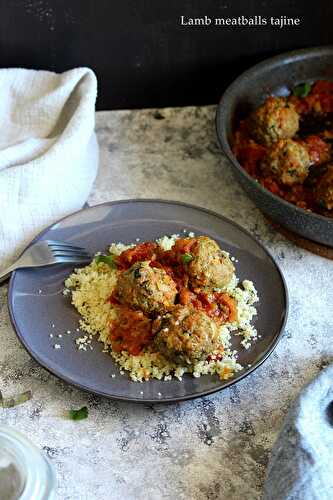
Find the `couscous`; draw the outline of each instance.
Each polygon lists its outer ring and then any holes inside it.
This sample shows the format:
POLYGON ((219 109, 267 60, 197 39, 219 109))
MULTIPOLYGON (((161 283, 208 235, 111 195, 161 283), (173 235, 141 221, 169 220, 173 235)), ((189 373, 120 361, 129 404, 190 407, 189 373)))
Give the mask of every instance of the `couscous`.
POLYGON ((206 236, 196 237, 190 233, 184 239, 178 235, 164 236, 156 241, 129 245, 114 242, 106 255, 98 254, 88 266, 76 270, 65 280, 65 295, 70 295, 72 303, 81 316, 80 327, 85 335, 75 341, 81 350, 87 340, 95 336, 104 344, 104 352, 109 353, 119 365, 121 372, 127 371, 132 380, 141 382, 153 378, 168 380, 174 377, 181 379, 186 372, 198 377, 204 374, 216 374, 222 379, 227 379, 243 368, 237 361, 237 352, 231 346, 232 335, 242 336, 241 345, 246 350, 258 335, 251 322, 257 312, 253 304, 259 300, 253 282, 246 280, 239 284, 235 271, 235 259, 221 249, 215 241, 206 236))

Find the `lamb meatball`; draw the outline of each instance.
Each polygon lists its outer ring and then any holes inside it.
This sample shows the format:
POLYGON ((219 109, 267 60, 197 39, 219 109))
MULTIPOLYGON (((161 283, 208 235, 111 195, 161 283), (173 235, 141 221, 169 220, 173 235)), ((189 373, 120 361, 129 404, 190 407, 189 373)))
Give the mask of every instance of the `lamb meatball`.
POLYGON ((322 175, 317 184, 314 190, 315 199, 318 205, 322 208, 329 210, 333 210, 333 163, 327 166, 326 172, 322 175))
POLYGON ((299 128, 299 116, 293 104, 287 101, 287 99, 282 97, 269 97, 263 105, 262 105, 252 113, 249 123, 250 132, 254 139, 261 144, 269 146, 274 142, 280 139, 286 139, 291 138, 295 135, 299 128))
POLYGON ((191 248, 191 253, 192 259, 186 266, 186 270, 189 276, 191 285, 195 288, 223 288, 229 284, 234 274, 235 269, 229 257, 224 254, 216 242, 210 238, 205 236, 199 236, 195 241, 191 248))
POLYGON ((156 335, 154 342, 157 349, 167 358, 174 362, 185 362, 189 364, 200 360, 204 360, 219 344, 219 328, 216 322, 210 318, 203 312, 195 309, 191 306, 183 306, 177 305, 173 310, 162 317, 155 320, 153 324, 153 331, 156 335))
POLYGON ((308 175, 311 162, 307 149, 301 144, 291 139, 281 139, 271 146, 261 163, 261 168, 264 174, 264 175, 271 176, 276 180, 284 185, 291 186, 298 183, 302 183, 308 175))
POLYGON ((144 261, 136 263, 126 271, 120 274, 118 278, 116 296, 121 303, 135 309, 139 309, 148 314, 155 313, 161 314, 169 310, 174 304, 177 292, 176 284, 168 274, 163 269, 151 267, 149 261, 144 261))

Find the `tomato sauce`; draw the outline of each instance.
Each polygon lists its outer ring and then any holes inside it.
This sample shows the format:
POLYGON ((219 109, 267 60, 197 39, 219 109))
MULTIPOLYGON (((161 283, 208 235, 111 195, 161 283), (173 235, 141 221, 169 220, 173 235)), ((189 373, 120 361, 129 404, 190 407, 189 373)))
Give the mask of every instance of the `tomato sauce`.
POLYGON ((116 306, 117 315, 117 319, 112 321, 110 325, 110 338, 112 345, 112 349, 116 352, 128 351, 131 355, 139 355, 142 351, 151 341, 153 337, 152 330, 152 321, 148 318, 140 311, 136 311, 124 306, 116 306))
POLYGON ((190 304, 197 309, 204 311, 209 316, 221 323, 232 322, 237 319, 236 301, 226 293, 216 293, 209 294, 201 292, 196 294, 197 293, 192 292, 187 288, 183 288, 180 292, 179 302, 183 305, 188 305, 190 304))
POLYGON ((139 261, 152 260, 156 260, 156 255, 160 247, 156 243, 150 242, 146 242, 137 245, 122 252, 118 258, 117 263, 122 270, 125 270, 129 268, 134 264, 139 261))

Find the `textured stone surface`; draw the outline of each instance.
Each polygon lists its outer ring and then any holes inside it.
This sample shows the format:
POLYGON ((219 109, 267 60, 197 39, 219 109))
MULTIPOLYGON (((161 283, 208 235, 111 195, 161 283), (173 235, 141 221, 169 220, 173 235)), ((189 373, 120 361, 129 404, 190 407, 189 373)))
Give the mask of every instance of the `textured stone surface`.
POLYGON ((280 264, 288 285, 290 297, 290 313, 285 333, 274 353, 262 367, 235 386, 209 397, 178 404, 151 406, 142 406, 110 401, 79 391, 58 380, 36 364, 19 343, 9 322, 6 303, 7 286, 0 286, 0 388, 6 395, 31 388, 34 395, 32 400, 19 407, 0 411, 0 423, 7 423, 26 433, 50 458, 56 470, 58 485, 57 498, 74 500, 113 499, 236 499, 251 500, 260 498, 269 453, 289 403, 304 384, 317 373, 322 365, 333 360, 333 320, 331 306, 333 302, 333 262, 313 255, 296 247, 274 232, 234 180, 229 167, 218 147, 215 136, 213 107, 106 112, 97 114, 97 128, 101 149, 101 169, 88 203, 95 204, 110 200, 139 197, 156 197, 186 201, 215 210, 245 227, 268 247, 280 264), (63 418, 66 408, 89 406, 89 419, 74 423, 63 418))

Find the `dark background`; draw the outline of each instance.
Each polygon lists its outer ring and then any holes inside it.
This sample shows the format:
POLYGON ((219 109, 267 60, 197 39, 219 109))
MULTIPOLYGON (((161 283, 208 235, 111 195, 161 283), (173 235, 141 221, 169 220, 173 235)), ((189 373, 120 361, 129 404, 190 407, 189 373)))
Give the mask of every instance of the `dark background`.
POLYGON ((303 0, 148 0, 0 0, 0 67, 20 66, 61 72, 76 66, 89 66, 95 70, 99 81, 98 109, 155 107, 213 103, 217 101, 226 85, 245 69, 268 56, 291 49, 333 43, 333 0, 318 0, 314 3, 303 0), (180 16, 199 17, 206 15, 213 17, 224 17, 261 15, 265 17, 286 15, 301 18, 301 27, 280 29, 271 27, 185 27, 180 25, 180 16))

